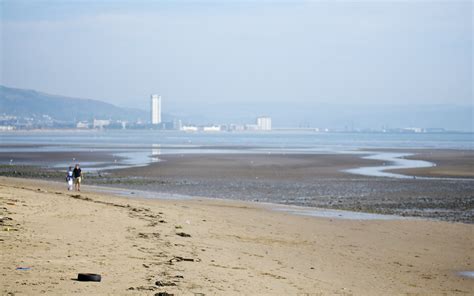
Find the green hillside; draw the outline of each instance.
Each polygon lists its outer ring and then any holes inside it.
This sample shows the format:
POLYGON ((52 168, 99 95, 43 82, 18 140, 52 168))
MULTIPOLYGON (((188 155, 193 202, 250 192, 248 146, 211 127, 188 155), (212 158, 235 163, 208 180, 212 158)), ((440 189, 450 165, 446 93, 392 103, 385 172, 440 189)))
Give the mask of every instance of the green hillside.
POLYGON ((107 103, 96 100, 75 98, 48 94, 31 90, 13 88, 0 86, 0 114, 12 115, 19 117, 27 117, 36 118, 46 115, 56 120, 66 122, 75 122, 84 120, 101 119, 121 120, 134 121, 139 119, 147 121, 148 117, 148 113, 142 110, 137 109, 123 108, 107 103))

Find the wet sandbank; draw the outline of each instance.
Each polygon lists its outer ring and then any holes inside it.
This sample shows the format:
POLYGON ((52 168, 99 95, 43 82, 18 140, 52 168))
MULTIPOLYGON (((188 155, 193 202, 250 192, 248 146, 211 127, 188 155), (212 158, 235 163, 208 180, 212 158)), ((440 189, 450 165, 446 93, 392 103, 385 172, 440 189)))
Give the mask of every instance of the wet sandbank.
MULTIPOLYGON (((443 179, 439 180, 379 178, 345 173, 346 169, 362 167, 383 166, 384 161, 360 158, 366 154, 357 154, 284 154, 280 153, 212 154, 196 154, 158 155, 160 161, 147 166, 112 170, 104 172, 90 171, 85 165, 86 183, 100 185, 181 195, 244 200, 303 206, 418 217, 474 223, 474 183, 470 180, 443 179)), ((11 166, 0 166, 0 175, 30 178, 48 179, 62 181, 63 177, 61 172, 33 167, 11 166)), ((446 165, 462 165, 471 160, 463 158, 463 154, 469 156, 470 151, 435 151, 427 150, 432 156, 431 161, 435 162, 445 153, 453 153, 436 167, 441 169, 446 165), (455 160, 458 154, 462 161, 455 160)), ((419 149, 408 153, 422 153, 419 149)))

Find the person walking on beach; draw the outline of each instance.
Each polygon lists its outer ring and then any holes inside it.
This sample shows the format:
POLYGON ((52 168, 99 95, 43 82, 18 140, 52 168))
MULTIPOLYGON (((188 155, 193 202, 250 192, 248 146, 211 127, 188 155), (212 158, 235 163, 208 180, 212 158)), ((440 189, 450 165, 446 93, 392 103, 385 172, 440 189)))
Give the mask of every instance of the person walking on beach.
POLYGON ((73 189, 73 171, 72 166, 69 166, 69 168, 67 174, 66 179, 68 186, 68 191, 72 191, 73 189))
POLYGON ((76 164, 75 169, 74 167, 73 173, 75 188, 78 191, 80 191, 80 187, 82 180, 82 171, 79 165, 80 164, 76 164))

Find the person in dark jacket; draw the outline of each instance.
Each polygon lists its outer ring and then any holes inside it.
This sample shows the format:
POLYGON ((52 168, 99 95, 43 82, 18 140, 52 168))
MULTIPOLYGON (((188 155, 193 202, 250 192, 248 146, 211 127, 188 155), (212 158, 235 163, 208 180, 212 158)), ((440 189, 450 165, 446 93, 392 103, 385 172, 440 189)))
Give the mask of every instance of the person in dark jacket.
POLYGON ((80 187, 82 180, 83 177, 81 168, 80 168, 79 164, 76 164, 75 169, 74 167, 73 173, 75 188, 78 191, 80 191, 80 187))

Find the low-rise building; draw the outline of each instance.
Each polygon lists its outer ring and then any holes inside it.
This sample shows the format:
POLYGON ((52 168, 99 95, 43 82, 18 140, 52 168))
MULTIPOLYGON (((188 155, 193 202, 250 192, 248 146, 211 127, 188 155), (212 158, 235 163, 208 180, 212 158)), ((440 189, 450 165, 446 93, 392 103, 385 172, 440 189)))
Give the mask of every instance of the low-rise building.
POLYGON ((77 122, 76 127, 76 128, 81 129, 88 129, 89 127, 89 123, 85 121, 79 121, 81 122, 77 122))
POLYGON ((181 131, 192 132, 197 132, 198 130, 199 129, 195 126, 187 126, 183 125, 181 128, 181 131))
POLYGON ((272 129, 272 122, 270 117, 266 117, 267 116, 263 117, 258 117, 257 120, 257 124, 258 130, 269 131, 272 129))
POLYGON ((110 125, 110 120, 100 120, 94 119, 93 124, 93 128, 99 128, 101 129, 109 125, 110 125))
POLYGON ((221 131, 221 127, 219 126, 205 126, 204 128, 203 126, 203 131, 206 132, 217 132, 221 131))

